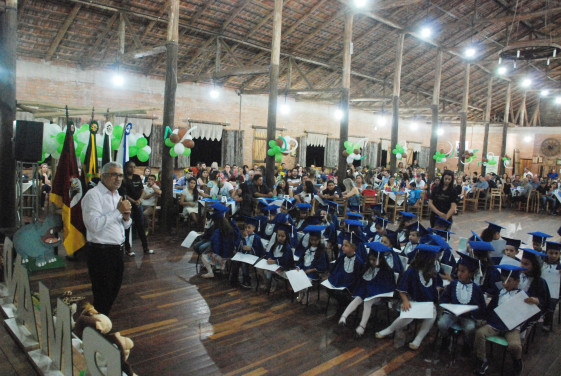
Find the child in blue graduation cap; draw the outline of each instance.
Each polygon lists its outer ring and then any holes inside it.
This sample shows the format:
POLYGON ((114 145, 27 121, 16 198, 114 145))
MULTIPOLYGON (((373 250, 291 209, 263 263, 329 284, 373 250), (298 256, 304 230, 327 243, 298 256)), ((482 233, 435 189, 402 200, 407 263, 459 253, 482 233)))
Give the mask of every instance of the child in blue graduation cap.
POLYGON ((298 203, 294 206, 297 208, 297 216, 295 222, 295 227, 297 231, 302 231, 302 230, 305 226, 308 218, 312 209, 312 205, 309 203, 298 203))
POLYGON ((522 244, 521 240, 505 237, 504 236, 501 238, 507 242, 503 251, 504 255, 518 261, 520 261, 520 260, 517 256, 521 244, 522 244))
MULTIPOLYGON (((551 280, 548 278, 560 280, 561 278, 561 265, 560 261, 561 249, 561 243, 548 241, 546 243, 546 257, 542 266, 542 275, 544 279, 551 280)), ((553 292, 552 286, 548 286, 550 294, 550 298, 546 314, 545 313, 543 328, 544 331, 550 331, 553 319, 553 315, 559 299, 559 290, 553 292)))
POLYGON ((494 266, 489 255, 494 249, 490 242, 480 241, 469 241, 468 243, 469 249, 471 249, 473 253, 473 257, 479 261, 479 267, 476 271, 474 278, 475 283, 479 285, 484 293, 489 296, 495 296, 498 292, 497 282, 500 282, 500 274, 494 266))
POLYGON ((214 210, 213 216, 215 221, 215 229, 210 238, 212 248, 206 252, 201 259, 203 264, 208 272, 200 277, 205 278, 214 278, 214 273, 212 267, 214 264, 219 270, 224 270, 226 260, 232 257, 236 244, 238 244, 239 240, 229 220, 225 218, 225 214, 230 210, 230 208, 219 203, 215 203, 213 206, 214 210))
POLYGON ((383 235, 387 235, 386 228, 390 221, 384 218, 376 216, 374 218, 374 222, 370 223, 369 224, 364 232, 366 237, 369 242, 379 242, 383 235))
POLYGON ((351 232, 346 234, 342 244, 342 254, 337 258, 330 271, 328 279, 331 284, 337 288, 346 288, 343 290, 328 289, 328 293, 338 301, 340 309, 348 304, 351 298, 350 291, 353 291, 357 282, 362 274, 365 264, 364 260, 357 252, 359 245, 359 239, 355 236, 351 236, 351 232))
POLYGON ((443 230, 447 231, 451 228, 452 224, 452 222, 443 218, 439 216, 437 216, 435 217, 434 226, 430 226, 434 229, 437 230, 443 230))
MULTIPOLYGON (((281 276, 283 276, 283 272, 294 269, 294 262, 293 251, 289 241, 289 237, 292 230, 292 226, 284 224, 279 224, 276 229, 275 237, 270 240, 274 243, 268 246, 265 254, 263 258, 266 259, 268 264, 276 264, 280 267, 277 273, 281 276)), ((276 288, 276 279, 271 280, 272 276, 272 272, 261 269, 258 269, 259 274, 268 281, 267 285, 263 283, 262 288, 267 289, 269 284, 272 293, 276 288)))
MULTIPOLYGON (((542 266, 542 258, 546 255, 542 253, 529 248, 520 248, 523 252, 520 266, 526 269, 521 272, 519 288, 527 293, 532 303, 537 305, 540 308, 541 312, 545 312, 549 305, 550 298, 549 289, 545 280, 541 278, 542 266)), ((542 315, 539 313, 530 320, 535 321, 542 315)))
POLYGON ((427 231, 420 223, 410 225, 409 230, 408 242, 402 247, 402 253, 409 258, 409 256, 414 254, 413 252, 417 245, 421 242, 421 238, 429 233, 427 231))
POLYGON ((409 227, 413 225, 418 225, 418 219, 416 215, 412 213, 400 211, 402 216, 397 229, 396 230, 396 234, 397 240, 399 244, 406 243, 408 239, 409 227))
POLYGON ((543 252, 543 248, 547 239, 548 238, 552 237, 552 236, 542 232, 532 232, 528 234, 532 236, 532 245, 533 249, 539 252, 543 252))
MULTIPOLYGON (((325 230, 326 226, 310 225, 302 230, 309 235, 308 244, 303 253, 301 254, 297 264, 297 268, 303 270, 311 281, 316 281, 320 279, 319 273, 323 273, 327 271, 329 261, 325 246, 321 240, 321 233, 325 230)), ((297 300, 303 303, 307 288, 305 289, 300 291, 297 300)))
MULTIPOLYGON (((245 222, 241 236, 241 240, 238 248, 238 252, 254 255, 258 257, 264 257, 265 251, 261 238, 255 231, 259 225, 259 219, 252 217, 246 217, 245 222)), ((243 263, 236 261, 232 261, 230 280, 232 285, 236 285, 238 281, 239 268, 242 267, 242 278, 241 287, 249 289, 251 286, 251 279, 249 273, 249 266, 247 263, 243 263)))
POLYGON ((439 333, 443 340, 443 348, 448 344, 449 330, 454 324, 459 323, 466 337, 465 345, 470 346, 472 342, 472 337, 476 327, 476 320, 482 320, 485 314, 486 304, 484 294, 478 285, 473 282, 474 275, 479 266, 478 260, 459 252, 460 257, 457 270, 457 279, 454 280, 445 288, 441 298, 441 303, 455 304, 474 305, 479 306, 476 310, 457 316, 448 311, 444 311, 438 322, 439 333))
POLYGON ((355 330, 356 336, 361 337, 364 333, 371 311, 372 305, 380 301, 380 298, 373 298, 374 296, 394 291, 395 287, 395 282, 394 273, 392 269, 385 260, 384 254, 393 252, 392 249, 379 242, 366 243, 367 248, 370 250, 368 257, 368 267, 357 284, 352 294, 354 298, 344 311, 339 321, 339 325, 346 325, 347 317, 353 312, 364 302, 364 306, 361 321, 359 325, 355 330))
POLYGON ((264 239, 269 240, 272 236, 274 232, 275 227, 275 223, 274 221, 277 215, 278 210, 280 207, 276 205, 272 204, 273 205, 266 205, 261 208, 266 218, 266 222, 264 224, 261 217, 259 217, 260 221, 261 231, 260 229, 259 235, 264 239))
POLYGON ((441 278, 447 280, 451 282, 456 273, 457 264, 451 250, 452 249, 448 243, 440 235, 434 234, 430 234, 431 241, 430 244, 437 246, 441 248, 435 261, 436 263, 436 271, 440 274, 441 278), (446 265, 451 267, 453 269, 448 273, 446 273, 441 265, 446 265))
POLYGON ((477 329, 475 335, 475 340, 474 344, 476 352, 477 362, 474 372, 479 375, 485 375, 489 365, 486 356, 486 338, 500 335, 504 336, 508 344, 507 348, 513 357, 514 361, 515 374, 519 374, 522 369, 522 359, 521 361, 522 350, 520 334, 520 329, 516 328, 509 330, 496 313, 494 309, 503 304, 509 304, 510 299, 521 291, 519 288, 520 274, 525 269, 521 267, 513 265, 499 265, 495 267, 501 269, 500 276, 503 285, 498 294, 493 297, 486 309, 486 320, 487 324, 477 329))
POLYGON ((363 225, 361 221, 354 219, 346 218, 341 221, 342 231, 338 233, 337 240, 338 248, 341 249, 343 245, 344 240, 350 236, 356 238, 356 241, 359 246, 358 252, 364 261, 366 258, 366 249, 362 246, 362 243, 366 243, 366 241, 363 237, 363 233, 362 231, 363 225))
MULTIPOLYGON (((416 249, 418 253, 410 266, 401 277, 396 290, 399 292, 402 301, 401 308, 402 311, 408 311, 411 306, 411 301, 416 302, 430 302, 437 303, 438 299, 437 283, 438 285, 437 274, 435 268, 435 259, 439 251, 439 247, 425 244, 419 244, 416 249)), ((414 340, 409 344, 409 348, 416 351, 436 320, 436 307, 433 307, 433 318, 426 319, 422 319, 422 324, 414 340)), ((384 338, 397 331, 402 329, 415 319, 401 318, 398 317, 390 326, 376 333, 376 338, 384 338)))

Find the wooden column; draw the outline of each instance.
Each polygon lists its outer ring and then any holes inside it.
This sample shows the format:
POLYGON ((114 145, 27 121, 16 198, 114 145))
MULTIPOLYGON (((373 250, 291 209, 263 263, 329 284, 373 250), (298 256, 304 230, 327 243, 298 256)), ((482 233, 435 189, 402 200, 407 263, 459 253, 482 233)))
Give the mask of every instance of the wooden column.
POLYGON ((15 161, 13 140, 13 123, 16 113, 16 62, 17 40, 17 0, 7 0, 4 11, 0 16, 0 69, 2 73, 0 77, 0 118, 0 173, 2 177, 3 186, 0 192, 0 206, 2 210, 0 217, 0 229, 16 227, 15 190, 15 161))
MULTIPOLYGON (((489 128, 490 124, 490 119, 492 99, 493 76, 491 74, 488 81, 488 86, 486 106, 484 118, 485 124, 483 144, 482 159, 487 157, 488 149, 489 128)), ((481 174, 486 175, 486 166, 482 164, 481 174)))
MULTIPOLYGON (((164 99, 163 120, 163 127, 168 126, 173 129, 175 120, 175 102, 177 82, 178 42, 179 8, 179 0, 170 0, 170 4, 167 39, 166 44, 166 69, 164 99)), ((162 198, 162 208, 161 212, 162 224, 162 229, 165 233, 171 229, 171 221, 175 219, 173 196, 173 161, 171 155, 169 154, 170 148, 166 146, 163 138, 155 142, 162 142, 162 174, 161 178, 162 198)))
POLYGON ((345 14, 344 41, 343 60, 342 83, 342 87, 340 105, 340 109, 342 112, 342 117, 340 121, 338 172, 337 176, 339 185, 340 183, 341 185, 346 176, 347 165, 346 158, 342 154, 345 149, 344 143, 348 138, 349 108, 350 83, 351 73, 351 49, 352 39, 353 15, 350 11, 345 14))
POLYGON ((431 109, 432 111, 432 121, 430 145, 430 153, 428 171, 429 181, 433 181, 435 176, 436 161, 432 158, 436 152, 438 140, 439 114, 439 101, 441 80, 442 60, 442 51, 440 48, 437 54, 435 76, 431 109))
MULTIPOLYGON (((511 102, 511 82, 509 81, 507 85, 506 95, 505 102, 505 108, 503 124, 502 140, 500 158, 504 157, 506 153, 507 129, 508 131, 509 118, 511 102)), ((504 165, 501 160, 501 162, 499 167, 499 171, 501 176, 505 173, 505 169, 504 165)), ((513 156, 510 157, 513 158, 513 156)))
MULTIPOLYGON (((390 151, 394 148, 398 141, 399 113, 400 82, 403 53, 403 47, 405 35, 404 33, 399 33, 397 43, 395 66, 393 87, 392 108, 392 119, 391 140, 390 151)), ((395 174, 396 171, 396 155, 390 152, 390 171, 395 174)))
POLYGON ((522 127, 526 125, 525 124, 524 120, 526 116, 526 102, 527 92, 528 91, 524 90, 520 106, 519 125, 520 126, 522 127))
POLYGON ((462 157, 465 151, 466 132, 467 126, 467 117, 469 94, 469 89, 470 67, 470 63, 467 63, 465 68, 464 85, 463 97, 462 104, 462 108, 460 112, 460 133, 459 146, 458 167, 458 173, 462 173, 464 170, 464 166, 462 162, 463 158, 462 157))
MULTIPOLYGON (((271 140, 275 140, 276 136, 277 107, 278 101, 278 87, 280 64, 280 58, 282 23, 282 18, 283 0, 275 0, 274 4, 273 25, 273 30, 271 52, 271 59, 269 85, 269 98, 268 107, 267 130, 267 142, 271 140)), ((266 181, 268 186, 272 189, 274 184, 274 171, 275 161, 274 157, 267 155, 266 160, 266 181)))

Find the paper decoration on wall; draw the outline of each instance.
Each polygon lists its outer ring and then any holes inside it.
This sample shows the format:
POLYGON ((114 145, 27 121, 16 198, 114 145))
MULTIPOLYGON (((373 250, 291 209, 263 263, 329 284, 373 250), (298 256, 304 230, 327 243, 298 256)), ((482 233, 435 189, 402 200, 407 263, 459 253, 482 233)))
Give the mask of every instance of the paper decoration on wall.
POLYGON ((361 149, 363 149, 367 142, 369 138, 364 138, 354 143, 350 141, 345 141, 344 144, 345 149, 342 153, 343 156, 346 157, 346 162, 349 164, 356 160, 361 160, 367 157, 365 156, 367 155, 361 156, 361 149))
POLYGON ((191 132, 197 128, 196 126, 188 130, 185 128, 176 128, 170 134, 171 129, 168 127, 166 127, 165 138, 165 145, 171 148, 169 152, 172 157, 176 157, 179 155, 189 156, 191 154, 191 150, 195 145, 191 132))

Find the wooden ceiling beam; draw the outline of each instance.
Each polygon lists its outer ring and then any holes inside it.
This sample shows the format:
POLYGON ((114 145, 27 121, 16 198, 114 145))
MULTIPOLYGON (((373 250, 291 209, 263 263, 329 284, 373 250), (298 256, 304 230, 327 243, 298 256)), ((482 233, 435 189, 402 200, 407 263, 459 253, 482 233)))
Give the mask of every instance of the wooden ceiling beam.
POLYGON ((103 24, 101 32, 98 35, 98 37, 90 50, 84 55, 80 61, 80 65, 85 66, 90 65, 91 61, 90 60, 93 56, 98 51, 101 44, 106 38, 109 33, 112 29, 118 19, 119 13, 115 12, 107 22, 107 23, 103 24))
POLYGON ((204 52, 215 42, 216 38, 217 37, 212 37, 203 43, 203 45, 198 48, 193 56, 184 64, 182 68, 178 70, 178 75, 177 73, 178 80, 181 80, 181 78, 187 69, 198 59, 200 55, 204 52))
POLYGON ((297 29, 299 25, 300 25, 305 21, 322 6, 330 0, 320 0, 316 5, 311 8, 308 12, 298 19, 297 19, 295 23, 289 27, 289 29, 284 32, 283 31, 283 36, 285 35, 289 35, 297 29))
POLYGON ((369 10, 372 11, 385 10, 394 8, 401 7, 418 4, 421 3, 426 3, 426 0, 384 0, 386 1, 381 1, 374 4, 369 10))
POLYGON ((135 29, 135 28, 130 21, 127 16, 126 13, 122 13, 122 16, 125 22, 127 29, 128 34, 132 37, 136 49, 144 49, 144 48, 140 40, 136 34, 135 29))
POLYGON ((230 16, 223 24, 221 28, 221 33, 223 33, 229 24, 235 20, 239 15, 247 6, 251 4, 252 0, 244 0, 234 11, 230 16))
POLYGON ((317 36, 317 34, 323 30, 323 28, 327 27, 328 26, 334 21, 343 15, 344 15, 344 11, 340 10, 329 18, 329 19, 324 22, 323 22, 313 31, 307 35, 297 44, 291 48, 290 49, 291 53, 296 51, 306 43, 312 39, 317 36))
POLYGON ((74 21, 78 13, 82 6, 81 4, 75 4, 73 8, 69 14, 61 27, 58 31, 47 52, 45 56, 45 61, 50 61, 57 48, 64 37, 67 31, 70 26, 74 21))
POLYGON ((475 20, 475 24, 484 24, 509 23, 532 19, 561 12, 561 7, 557 7, 549 9, 526 13, 518 14, 514 16, 510 16, 493 18, 480 18, 475 20))

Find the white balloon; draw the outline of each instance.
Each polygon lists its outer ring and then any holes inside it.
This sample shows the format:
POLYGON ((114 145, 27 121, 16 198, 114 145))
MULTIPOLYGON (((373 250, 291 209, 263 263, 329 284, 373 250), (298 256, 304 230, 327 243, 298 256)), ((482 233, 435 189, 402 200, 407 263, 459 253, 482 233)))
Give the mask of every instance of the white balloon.
POLYGON ((396 156, 397 159, 402 159, 402 154, 401 153, 397 153, 396 156))
POLYGON ((178 155, 182 155, 185 150, 185 146, 183 145, 184 144, 178 143, 174 145, 174 150, 178 155))
POLYGON ((58 153, 55 149, 55 152, 51 153, 52 158, 57 159, 57 161, 60 157, 60 153, 58 153))
POLYGON ((446 162, 447 159, 446 158, 442 158, 441 162, 444 162, 442 163, 446 162))
POLYGON ((147 152, 149 155, 151 152, 151 147, 148 145, 144 147, 143 150, 147 152))
POLYGON ((353 163, 354 159, 351 155, 349 155, 346 160, 346 162, 350 164, 353 163))
POLYGON ((89 140, 90 132, 81 132, 75 136, 76 140, 81 143, 88 144, 89 142, 89 140))
POLYGON ((104 137, 102 135, 98 134, 96 136, 96 146, 103 146, 103 139, 104 137))

